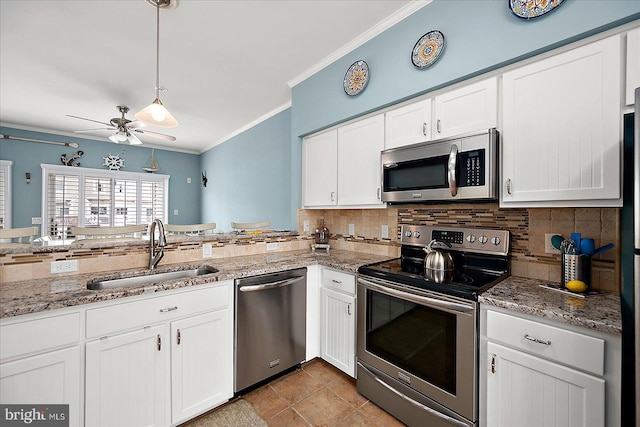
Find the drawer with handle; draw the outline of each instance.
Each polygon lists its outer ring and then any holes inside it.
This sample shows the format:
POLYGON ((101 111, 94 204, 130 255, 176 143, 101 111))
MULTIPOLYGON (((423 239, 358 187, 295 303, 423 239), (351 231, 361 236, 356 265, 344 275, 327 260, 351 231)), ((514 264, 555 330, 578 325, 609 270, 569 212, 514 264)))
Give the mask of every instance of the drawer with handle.
POLYGON ((326 267, 322 269, 322 275, 321 282, 323 287, 338 290, 347 293, 351 295, 355 295, 356 289, 356 284, 354 275, 331 269, 326 267))
POLYGON ((601 376, 604 374, 604 340, 575 332, 537 322, 520 317, 489 310, 487 314, 487 336, 489 340, 500 342, 515 348, 537 355, 601 376))
POLYGON ((228 307, 231 300, 231 284, 208 288, 192 290, 160 296, 153 296, 147 299, 123 303, 87 310, 86 319, 86 338, 105 336, 125 330, 150 325, 156 323, 206 311, 211 311, 228 307))

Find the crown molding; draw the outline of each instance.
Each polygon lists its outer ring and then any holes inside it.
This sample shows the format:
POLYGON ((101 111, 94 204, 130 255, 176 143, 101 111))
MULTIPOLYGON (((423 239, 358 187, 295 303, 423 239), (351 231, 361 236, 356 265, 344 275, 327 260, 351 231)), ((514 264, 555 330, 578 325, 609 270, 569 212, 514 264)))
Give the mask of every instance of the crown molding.
POLYGON ((246 131, 260 123, 291 107, 291 99, 285 103, 267 113, 233 132, 219 139, 213 143, 208 145, 198 153, 201 154, 209 150, 246 131))
POLYGON ((404 19, 434 1, 432 0, 416 0, 411 2, 383 20, 370 29, 332 53, 302 73, 287 82, 288 86, 292 88, 350 52, 367 42, 404 19))

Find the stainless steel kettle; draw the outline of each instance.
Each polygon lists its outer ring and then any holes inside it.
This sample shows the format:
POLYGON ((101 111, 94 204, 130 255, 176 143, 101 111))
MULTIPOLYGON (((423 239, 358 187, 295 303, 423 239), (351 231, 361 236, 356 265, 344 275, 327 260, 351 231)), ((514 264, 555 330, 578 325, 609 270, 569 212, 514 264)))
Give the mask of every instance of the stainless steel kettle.
POLYGON ((434 239, 423 249, 427 254, 424 261, 425 273, 425 278, 438 283, 446 283, 450 281, 453 275, 453 270, 454 266, 453 259, 450 253, 446 251, 442 251, 436 246, 441 246, 445 245, 451 247, 450 243, 438 241, 434 239))

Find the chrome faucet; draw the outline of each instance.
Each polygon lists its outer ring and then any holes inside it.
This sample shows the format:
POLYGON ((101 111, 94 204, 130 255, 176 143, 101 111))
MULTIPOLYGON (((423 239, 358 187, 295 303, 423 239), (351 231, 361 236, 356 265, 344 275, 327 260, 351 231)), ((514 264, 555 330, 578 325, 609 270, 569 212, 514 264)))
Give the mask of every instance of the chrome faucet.
POLYGON ((163 250, 166 245, 166 238, 164 226, 160 219, 154 219, 150 225, 149 229, 150 243, 150 254, 149 269, 154 269, 160 261, 164 255, 163 250), (155 240, 155 229, 157 225, 159 234, 157 246, 156 247, 155 240))

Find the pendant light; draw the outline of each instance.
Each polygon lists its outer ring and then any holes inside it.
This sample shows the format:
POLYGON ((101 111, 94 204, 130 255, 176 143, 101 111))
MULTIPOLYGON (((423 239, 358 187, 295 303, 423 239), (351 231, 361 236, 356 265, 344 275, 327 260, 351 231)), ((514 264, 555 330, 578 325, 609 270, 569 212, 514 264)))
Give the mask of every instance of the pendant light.
POLYGON ((154 4, 156 8, 157 19, 156 46, 156 75, 155 98, 153 102, 148 106, 135 114, 136 119, 150 126, 170 128, 178 126, 178 123, 174 117, 169 113, 160 100, 159 95, 160 88, 159 83, 159 38, 160 32, 159 28, 160 24, 160 4, 168 5, 171 0, 146 0, 149 4, 154 4))

